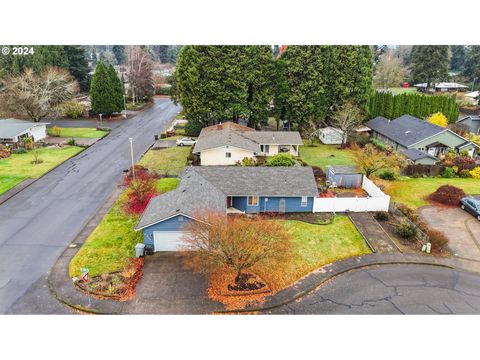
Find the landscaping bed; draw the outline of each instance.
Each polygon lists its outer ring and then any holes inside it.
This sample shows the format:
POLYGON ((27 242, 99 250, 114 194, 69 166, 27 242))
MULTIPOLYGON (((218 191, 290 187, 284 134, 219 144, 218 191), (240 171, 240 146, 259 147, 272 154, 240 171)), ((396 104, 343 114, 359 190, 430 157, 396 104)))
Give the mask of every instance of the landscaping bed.
POLYGON ((82 151, 83 147, 71 146, 65 146, 61 147, 45 147, 35 150, 41 163, 33 164, 34 158, 33 149, 22 154, 12 154, 6 158, 0 159, 0 195, 9 190, 22 181, 28 178, 38 178, 70 158, 82 151))

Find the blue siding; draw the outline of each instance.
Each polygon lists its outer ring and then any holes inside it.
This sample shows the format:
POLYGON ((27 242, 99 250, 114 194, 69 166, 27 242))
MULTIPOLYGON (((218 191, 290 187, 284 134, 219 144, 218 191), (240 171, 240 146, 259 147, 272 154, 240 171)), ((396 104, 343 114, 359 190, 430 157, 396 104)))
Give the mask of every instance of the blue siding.
POLYGON ((247 213, 272 212, 279 212, 279 207, 280 199, 285 199, 285 212, 313 212, 313 205, 314 197, 307 197, 307 206, 303 207, 301 205, 301 197, 264 197, 260 196, 258 206, 247 206, 247 197, 232 197, 232 206, 239 210, 243 211, 247 213), (268 201, 264 200, 268 199, 268 201))
POLYGON ((191 219, 182 215, 177 215, 177 216, 156 224, 150 226, 143 229, 143 236, 145 245, 149 244, 153 246, 153 231, 181 231, 184 226, 190 221, 192 221, 191 219))

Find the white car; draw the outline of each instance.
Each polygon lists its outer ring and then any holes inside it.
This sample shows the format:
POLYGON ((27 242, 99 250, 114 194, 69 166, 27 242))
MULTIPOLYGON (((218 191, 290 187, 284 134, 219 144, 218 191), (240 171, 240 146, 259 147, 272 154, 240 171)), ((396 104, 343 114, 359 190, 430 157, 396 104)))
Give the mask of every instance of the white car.
POLYGON ((193 146, 196 142, 197 141, 189 137, 184 137, 186 138, 177 139, 176 142, 177 146, 193 146))

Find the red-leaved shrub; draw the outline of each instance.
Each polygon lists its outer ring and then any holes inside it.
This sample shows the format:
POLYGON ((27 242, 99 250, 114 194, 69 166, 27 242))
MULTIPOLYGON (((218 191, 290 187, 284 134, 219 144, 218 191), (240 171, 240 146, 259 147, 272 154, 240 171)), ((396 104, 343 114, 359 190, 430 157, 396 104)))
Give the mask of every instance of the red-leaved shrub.
POLYGON ((128 187, 127 194, 127 202, 125 203, 124 210, 128 213, 134 215, 142 213, 145 209, 150 199, 158 194, 156 187, 156 182, 159 177, 158 174, 150 172, 147 168, 135 165, 135 181, 133 178, 133 173, 130 168, 129 173, 124 178, 124 185, 128 187))
POLYGON ((465 197, 465 193, 462 189, 449 185, 442 185, 433 193, 429 195, 429 199, 436 202, 447 205, 457 205, 461 198, 465 197))

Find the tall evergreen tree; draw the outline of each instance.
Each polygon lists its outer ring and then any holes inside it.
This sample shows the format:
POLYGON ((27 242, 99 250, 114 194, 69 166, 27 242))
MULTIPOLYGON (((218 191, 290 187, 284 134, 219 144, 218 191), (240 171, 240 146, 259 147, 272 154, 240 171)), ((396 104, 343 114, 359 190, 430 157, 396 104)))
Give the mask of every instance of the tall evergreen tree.
POLYGON ((458 72, 462 72, 463 70, 466 58, 466 50, 464 45, 454 45, 450 47, 451 53, 450 65, 449 68, 453 71, 458 72))
POLYGON ((475 88, 478 89, 480 88, 480 45, 470 46, 466 59, 464 69, 464 74, 472 83, 475 79, 475 84, 476 84, 475 88))
POLYGON ((92 111, 97 114, 109 115, 115 112, 119 112, 123 108, 119 107, 118 100, 115 94, 115 86, 109 73, 103 62, 99 61, 97 65, 91 81, 90 94, 92 111))
POLYGON ((123 84, 118 75, 113 65, 111 64, 110 64, 107 69, 108 75, 112 84, 113 90, 113 95, 115 103, 117 108, 117 112, 124 108, 124 91, 123 84))
POLYGON ((68 63, 68 70, 74 77, 78 82, 82 91, 87 91, 89 88, 90 77, 89 74, 90 71, 84 48, 77 46, 64 46, 64 50, 68 63))
POLYGON ((447 81, 449 77, 448 73, 449 61, 448 54, 449 56, 449 49, 448 45, 415 45, 412 49, 412 61, 411 68, 413 81, 416 83, 427 83, 428 88, 436 82, 447 81))
POLYGON ((117 64, 121 65, 125 64, 125 46, 121 45, 115 45, 112 47, 112 51, 116 59, 117 64))

